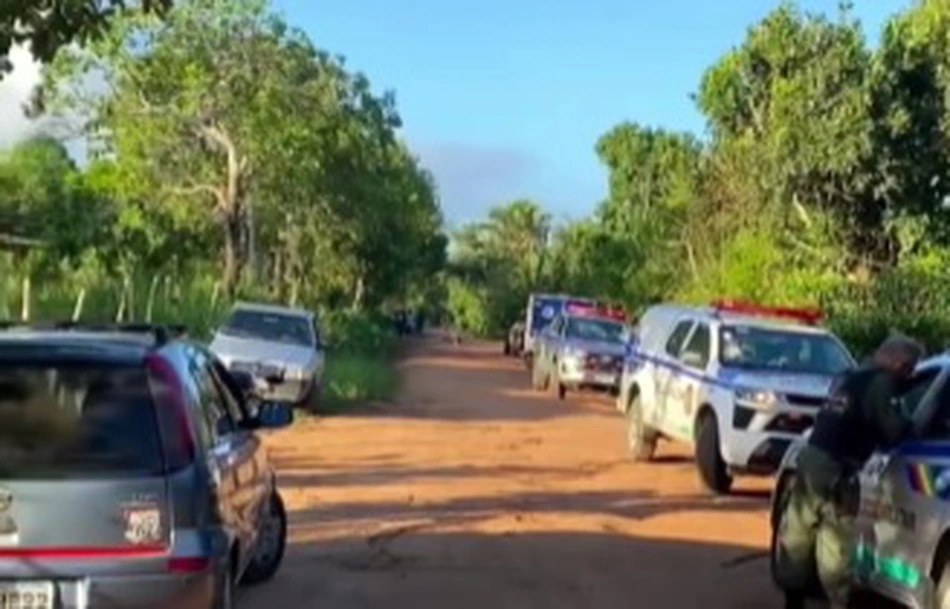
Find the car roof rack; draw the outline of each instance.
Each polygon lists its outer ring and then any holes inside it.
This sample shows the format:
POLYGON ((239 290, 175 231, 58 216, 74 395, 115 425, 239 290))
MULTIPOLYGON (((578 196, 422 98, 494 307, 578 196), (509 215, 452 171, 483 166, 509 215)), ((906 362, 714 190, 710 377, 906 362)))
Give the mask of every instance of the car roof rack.
POLYGON ((188 334, 187 326, 180 324, 159 324, 140 322, 116 323, 104 323, 73 321, 30 322, 0 320, 0 331, 13 329, 40 331, 66 331, 141 334, 151 334, 154 339, 156 346, 162 346, 175 339, 180 338, 188 334))

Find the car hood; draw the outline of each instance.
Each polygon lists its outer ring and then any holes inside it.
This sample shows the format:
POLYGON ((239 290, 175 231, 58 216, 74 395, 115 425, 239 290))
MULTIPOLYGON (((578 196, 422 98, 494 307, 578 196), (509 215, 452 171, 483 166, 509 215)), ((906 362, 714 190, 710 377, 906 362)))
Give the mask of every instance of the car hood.
POLYGON ((778 393, 788 393, 816 397, 826 397, 829 393, 834 376, 830 375, 799 373, 784 373, 767 371, 728 370, 720 374, 721 379, 733 385, 746 389, 770 391, 778 393))
POLYGON ((211 350, 223 360, 228 363, 234 360, 275 364, 304 368, 310 367, 317 358, 317 352, 311 348, 256 339, 229 336, 218 332, 210 345, 211 350))
POLYGON ((625 354, 625 345, 616 343, 575 339, 564 341, 563 347, 583 351, 587 353, 622 356, 625 354))

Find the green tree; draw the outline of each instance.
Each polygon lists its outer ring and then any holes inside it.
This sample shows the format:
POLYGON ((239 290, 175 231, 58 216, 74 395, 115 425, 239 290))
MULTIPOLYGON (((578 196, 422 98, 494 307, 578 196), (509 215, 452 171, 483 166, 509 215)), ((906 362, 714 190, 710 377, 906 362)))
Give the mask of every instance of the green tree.
MULTIPOLYGON (((75 42, 82 44, 102 34, 111 18, 118 12, 125 9, 128 3, 124 0, 5 0, 0 6, 0 80, 11 67, 8 58, 12 45, 27 43, 35 58, 45 63, 52 60, 60 48, 75 42)), ((144 11, 160 13, 171 7, 173 0, 140 0, 138 3, 144 11)))

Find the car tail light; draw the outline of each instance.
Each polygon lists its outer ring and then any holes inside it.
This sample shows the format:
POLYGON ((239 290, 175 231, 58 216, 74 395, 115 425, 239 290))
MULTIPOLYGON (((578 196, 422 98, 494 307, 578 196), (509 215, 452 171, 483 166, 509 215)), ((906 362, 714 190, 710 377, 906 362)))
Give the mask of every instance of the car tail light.
POLYGON ((168 572, 174 574, 188 574, 201 573, 207 571, 212 563, 208 557, 177 557, 169 559, 168 566, 168 572))
POLYGON ((167 465, 173 469, 183 467, 193 462, 196 450, 195 438, 190 423, 185 389, 172 364, 161 355, 153 354, 147 357, 146 366, 150 379, 152 392, 166 450, 167 465))

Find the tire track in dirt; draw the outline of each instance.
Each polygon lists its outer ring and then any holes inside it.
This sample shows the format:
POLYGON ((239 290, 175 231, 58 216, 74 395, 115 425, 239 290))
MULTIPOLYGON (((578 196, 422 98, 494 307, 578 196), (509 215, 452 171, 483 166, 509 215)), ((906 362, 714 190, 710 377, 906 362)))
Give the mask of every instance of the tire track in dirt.
POLYGON ((637 607, 761 609, 781 606, 768 577, 767 481, 740 481, 736 497, 713 498, 701 491, 688 455, 675 447, 663 447, 658 464, 641 465, 627 462, 623 441, 623 422, 608 399, 576 395, 563 402, 531 391, 523 365, 501 356, 500 346, 482 343, 456 346, 431 338, 413 344, 401 365, 405 381, 399 400, 345 416, 305 421, 270 439, 291 518, 291 542, 284 567, 273 583, 244 592, 241 606, 256 609, 272 605, 287 607, 382 608, 403 607, 622 608, 637 607))

